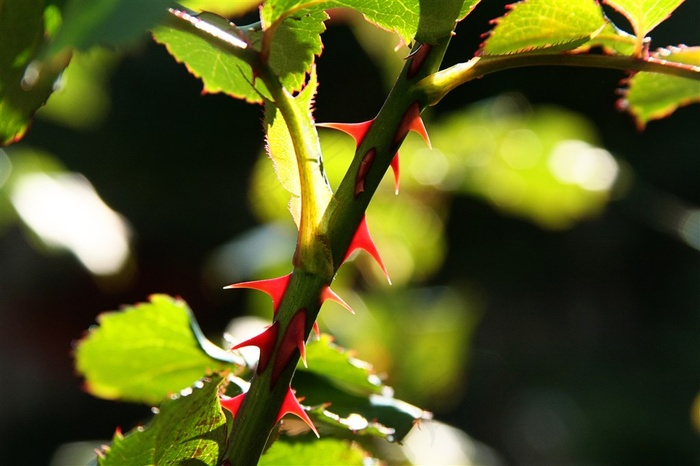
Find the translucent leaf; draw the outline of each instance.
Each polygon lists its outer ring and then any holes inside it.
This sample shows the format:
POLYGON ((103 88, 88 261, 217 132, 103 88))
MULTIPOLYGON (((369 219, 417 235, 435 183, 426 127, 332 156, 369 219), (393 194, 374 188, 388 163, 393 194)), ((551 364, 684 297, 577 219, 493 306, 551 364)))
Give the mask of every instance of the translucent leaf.
MULTIPOLYGON (((292 195, 289 207, 296 224, 299 224, 301 209, 300 201, 302 190, 296 153, 293 141, 286 123, 280 112, 275 105, 267 103, 265 114, 265 123, 267 139, 267 152, 273 163, 277 177, 284 189, 292 195)), ((294 98, 293 103, 300 118, 299 123, 306 134, 306 141, 317 141, 318 137, 315 128, 312 124, 311 112, 317 85, 315 69, 312 68, 308 83, 304 89, 294 98)), ((318 205, 325 207, 330 200, 331 192, 325 180, 324 175, 320 170, 313 170, 314 176, 319 177, 308 187, 315 190, 313 194, 316 198, 318 205)), ((303 163, 316 163, 313 161, 306 161, 303 163)), ((317 152, 320 158, 320 147, 317 152)))
POLYGON ((227 435, 226 418, 221 408, 217 394, 222 380, 222 376, 216 375, 199 382, 192 388, 163 402, 160 406, 157 413, 146 427, 137 427, 124 436, 117 430, 110 446, 104 449, 97 463, 102 466, 187 464, 219 465, 225 451, 227 435))
POLYGON ((636 35, 639 39, 643 39, 646 35, 669 16, 684 0, 602 0, 626 17, 632 26, 636 35))
POLYGON ((152 295, 149 302, 127 307, 121 311, 103 313, 98 318, 99 326, 92 328, 78 344, 76 351, 76 369, 85 377, 87 390, 93 395, 108 399, 118 399, 156 404, 166 396, 189 386, 209 371, 231 366, 213 358, 204 351, 197 335, 199 331, 185 302, 165 295, 152 295))
POLYGON ((264 3, 261 14, 262 23, 268 28, 287 17, 290 13, 310 8, 317 9, 326 9, 344 7, 354 9, 362 13, 368 21, 382 28, 398 33, 405 43, 411 43, 414 38, 420 42, 433 43, 438 38, 443 36, 451 31, 456 20, 464 18, 476 5, 479 0, 447 0, 438 2, 419 0, 410 0, 386 2, 374 0, 271 0, 264 3))
POLYGON ((295 440, 289 439, 275 442, 269 450, 263 455, 258 463, 259 466, 269 466, 286 465, 290 466, 323 465, 333 465, 362 466, 366 464, 366 453, 357 445, 346 440, 327 438, 315 439, 311 441, 304 439, 295 440))
MULTIPOLYGON (((663 118, 674 112, 677 108, 694 103, 700 103, 700 82, 695 80, 647 72, 640 72, 631 77, 628 81, 628 87, 618 105, 632 114, 635 118, 639 127, 642 128, 651 120, 663 118)), ((683 46, 661 49, 653 54, 654 58, 691 65, 700 68, 700 46, 688 47, 683 46)))
POLYGON ((329 18, 324 11, 311 11, 289 18, 282 22, 275 32, 270 52, 269 63, 277 75, 281 77, 283 85, 287 90, 294 91, 300 90, 306 81, 305 77, 312 67, 316 56, 321 55, 322 47, 320 34, 325 31, 324 21, 329 18))
POLYGON ((393 397, 393 391, 385 386, 382 394, 359 395, 340 388, 328 379, 306 371, 298 371, 295 376, 294 383, 296 395, 303 398, 303 405, 312 407, 309 414, 322 436, 330 433, 336 436, 361 435, 381 438, 391 441, 401 441, 408 433, 416 421, 430 418, 431 414, 417 407, 393 397))
POLYGON ((223 93, 253 103, 261 103, 264 98, 270 99, 269 93, 260 79, 254 81, 253 69, 242 59, 230 53, 219 40, 214 37, 203 37, 192 24, 174 17, 168 19, 165 24, 154 29, 153 36, 157 43, 163 44, 171 55, 179 62, 184 63, 190 73, 197 77, 202 79, 204 86, 203 93, 223 93))
POLYGON ((535 50, 540 51, 561 52, 577 48, 592 38, 604 28, 607 22, 596 0, 576 0, 565 2, 553 2, 549 0, 527 0, 522 2, 510 5, 510 11, 504 16, 496 20, 496 25, 481 48, 483 54, 501 54, 520 53, 535 50))
POLYGON ((328 335, 322 335, 320 339, 309 343, 306 348, 308 367, 299 366, 294 381, 294 386, 298 396, 304 397, 304 405, 315 407, 309 413, 320 430, 344 437, 350 433, 378 437, 393 441, 400 441, 408 432, 417 420, 429 417, 429 413, 393 397, 393 391, 384 385, 374 373, 371 365, 353 357, 344 349, 332 343, 332 338, 328 335))
POLYGON ((35 61, 44 42, 44 37, 51 34, 51 25, 60 21, 60 11, 54 6, 44 8, 44 2, 37 0, 0 2, 0 146, 15 142, 22 138, 28 128, 34 112, 44 104, 52 92, 56 80, 60 72, 66 67, 71 56, 64 54, 42 63, 35 61))
POLYGON ((320 339, 310 342, 306 347, 307 368, 298 367, 298 370, 304 370, 327 378, 330 382, 351 392, 368 395, 374 393, 380 393, 382 388, 381 380, 375 375, 370 365, 351 356, 347 351, 333 343, 333 338, 329 335, 323 334, 320 339))
POLYGON ((167 12, 168 0, 151 0, 147 1, 137 0, 73 0, 67 2, 63 17, 63 22, 47 52, 48 56, 67 48, 74 48, 85 50, 95 45, 119 46, 132 44, 139 39, 147 37, 147 30, 166 17, 167 12))

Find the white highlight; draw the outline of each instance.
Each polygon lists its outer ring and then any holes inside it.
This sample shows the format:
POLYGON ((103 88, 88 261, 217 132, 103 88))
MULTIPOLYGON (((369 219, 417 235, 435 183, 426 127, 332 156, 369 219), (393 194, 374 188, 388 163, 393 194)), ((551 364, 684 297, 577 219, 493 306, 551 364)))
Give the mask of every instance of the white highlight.
POLYGON ((91 184, 80 174, 64 174, 50 175, 43 173, 35 173, 20 177, 11 191, 11 200, 16 210, 22 219, 48 246, 67 249, 72 252, 91 273, 104 276, 118 273, 124 266, 130 254, 129 239, 130 234, 129 227, 119 214, 115 212, 101 200, 91 184))
POLYGON ((182 11, 169 8, 169 12, 177 17, 186 21, 193 25, 196 28, 233 46, 243 49, 247 48, 248 44, 234 35, 223 30, 216 26, 201 19, 196 16, 191 15, 182 11))
POLYGON ((578 185, 582 188, 591 191, 606 191, 610 189, 616 180, 619 170, 617 163, 612 155, 607 151, 601 148, 594 147, 582 141, 574 140, 566 140, 557 144, 550 155, 548 165, 554 177, 565 183, 578 185))

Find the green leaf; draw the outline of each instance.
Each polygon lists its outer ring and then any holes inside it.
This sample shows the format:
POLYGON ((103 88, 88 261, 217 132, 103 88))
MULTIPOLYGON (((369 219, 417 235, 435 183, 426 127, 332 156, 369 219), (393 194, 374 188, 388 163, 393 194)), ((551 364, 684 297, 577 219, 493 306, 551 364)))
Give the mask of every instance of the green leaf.
POLYGON ((333 338, 329 335, 323 334, 320 339, 310 342, 306 347, 306 358, 308 365, 307 369, 301 365, 297 370, 304 370, 326 378, 333 384, 350 392, 367 395, 381 392, 382 388, 381 380, 373 372, 372 367, 368 363, 355 359, 347 351, 333 343, 333 338))
POLYGON ((275 32, 270 52, 269 63, 276 75, 280 77, 283 86, 290 91, 298 91, 304 86, 306 79, 306 74, 310 72, 316 56, 321 55, 322 47, 320 34, 325 31, 324 21, 328 19, 328 15, 322 10, 312 10, 296 16, 290 17, 283 21, 275 32))
POLYGON ((488 55, 493 54, 497 55, 528 52, 532 50, 553 52, 557 53, 574 49, 584 44, 602 30, 607 22, 596 0, 574 0, 566 2, 553 2, 549 0, 527 0, 509 6, 511 11, 496 21, 496 25, 481 48, 482 53, 488 55))
POLYGON ((33 115, 46 101, 52 92, 56 80, 59 74, 67 65, 71 55, 63 54, 43 63, 35 61, 43 44, 45 36, 51 34, 52 25, 59 21, 60 13, 54 6, 45 7, 43 0, 0 0, 0 146, 10 144, 21 139, 27 130, 33 115))
MULTIPOLYGON (((627 110, 635 117, 638 126, 642 128, 651 120, 663 118, 674 112, 677 108, 694 103, 700 103, 700 82, 695 80, 647 72, 639 72, 629 79, 623 98, 618 103, 619 107, 627 110)), ((653 54, 653 58, 700 67, 700 46, 688 47, 671 47, 659 50, 653 54)))
POLYGON ((362 466, 365 462, 367 455, 360 447, 355 444, 345 440, 326 438, 309 440, 305 439, 276 441, 272 446, 261 458, 258 464, 260 466, 275 466, 284 465, 289 466, 324 465, 333 465, 362 466))
POLYGON ((63 22, 54 40, 46 51, 49 56, 67 48, 74 48, 85 50, 95 45, 123 46, 132 44, 141 38, 145 38, 147 30, 165 18, 169 2, 165 0, 150 0, 146 1, 138 0, 72 0, 67 3, 64 13, 63 22))
POLYGON ((108 399, 117 399, 155 404, 166 396, 189 386, 209 371, 231 367, 231 365, 211 357, 203 350, 196 334, 199 330, 185 302, 165 295, 151 295, 150 302, 128 307, 121 311, 104 313, 98 317, 99 326, 91 329, 76 347, 76 368, 85 377, 87 390, 95 396, 108 399))
POLYGON ((669 17, 669 15, 685 0, 603 0, 605 4, 609 5, 626 17, 632 26, 635 33, 640 41, 652 30, 659 24, 669 17))
POLYGON ((420 42, 433 43, 439 38, 449 34, 454 27, 455 21, 463 18, 471 12, 480 0, 447 0, 438 2, 430 0, 410 0, 385 2, 376 0, 269 0, 264 3, 261 13, 261 19, 266 28, 274 28, 275 24, 300 11, 310 9, 327 9, 343 7, 360 11, 368 21, 382 28, 398 33, 406 44, 411 43, 414 38, 420 42))
POLYGON ((397 32, 406 43, 410 43, 416 33, 419 21, 419 0, 414 0, 383 2, 375 0, 271 0, 264 3, 261 12, 261 19, 266 28, 272 28, 281 21, 301 10, 310 8, 319 9, 326 9, 342 7, 352 8, 359 11, 371 22, 385 29, 397 32))
POLYGON ((297 397, 304 398, 303 404, 312 408, 309 414, 322 435, 330 433, 336 436, 361 435, 382 438, 392 442, 402 440, 417 421, 430 418, 431 414, 417 407, 393 397, 393 390, 383 385, 381 394, 359 395, 348 391, 332 383, 328 379, 306 371, 297 371, 293 383, 297 397))
POLYGON ((322 335, 320 339, 309 343, 306 348, 306 354, 308 367, 299 366, 294 381, 294 387, 297 391, 297 396, 304 397, 304 405, 315 406, 309 413, 321 431, 342 437, 353 435, 364 435, 382 438, 392 441, 400 441, 408 432, 416 421, 431 416, 418 408, 393 397, 393 391, 383 384, 375 374, 370 364, 352 357, 346 350, 332 343, 332 338, 328 335, 322 335))
POLYGON ((118 430, 115 434, 112 444, 101 452, 98 464, 104 466, 190 464, 219 465, 225 452, 227 435, 226 417, 221 408, 217 394, 222 380, 221 375, 214 375, 199 382, 190 390, 163 402, 159 408, 159 413, 144 427, 137 427, 123 437, 118 430))
MULTIPOLYGON (((203 93, 224 93, 233 97, 245 100, 251 103, 261 103, 265 99, 271 98, 263 82, 259 79, 255 80, 253 71, 250 65, 240 57, 233 55, 225 43, 213 36, 204 34, 191 24, 178 18, 173 17, 168 19, 164 25, 156 27, 153 31, 153 38, 159 43, 165 46, 169 53, 180 63, 184 63, 190 73, 202 80, 204 84, 203 93)), ((207 23, 212 23, 211 19, 216 15, 210 15, 201 21, 207 23)), ((219 24, 211 24, 219 29, 219 24)))

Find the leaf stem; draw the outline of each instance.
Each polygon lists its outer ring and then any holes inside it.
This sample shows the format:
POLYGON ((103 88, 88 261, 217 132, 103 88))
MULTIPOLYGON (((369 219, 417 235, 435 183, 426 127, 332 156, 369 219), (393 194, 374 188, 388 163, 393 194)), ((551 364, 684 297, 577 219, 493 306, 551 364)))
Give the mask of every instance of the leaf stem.
POLYGON ((700 80, 700 67, 650 57, 645 59, 629 56, 570 54, 545 54, 523 53, 519 54, 476 57, 467 62, 457 64, 424 78, 419 84, 426 98, 430 105, 435 105, 446 95, 457 87, 467 82, 495 72, 518 68, 534 66, 561 66, 584 67, 615 69, 626 71, 638 71, 652 72, 696 80, 700 80))

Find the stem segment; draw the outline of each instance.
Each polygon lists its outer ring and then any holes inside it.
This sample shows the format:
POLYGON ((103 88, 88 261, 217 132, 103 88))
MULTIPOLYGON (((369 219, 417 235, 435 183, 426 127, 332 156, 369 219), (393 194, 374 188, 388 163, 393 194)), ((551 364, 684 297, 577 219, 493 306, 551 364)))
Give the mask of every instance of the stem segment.
POLYGON ((691 79, 700 80, 700 67, 674 62, 665 61, 653 58, 645 59, 629 56, 594 55, 576 54, 528 54, 520 54, 476 57, 467 62, 457 64, 427 77, 419 83, 430 105, 435 105, 446 95, 460 85, 488 74, 510 69, 534 66, 561 66, 615 69, 626 71, 646 71, 691 79))

